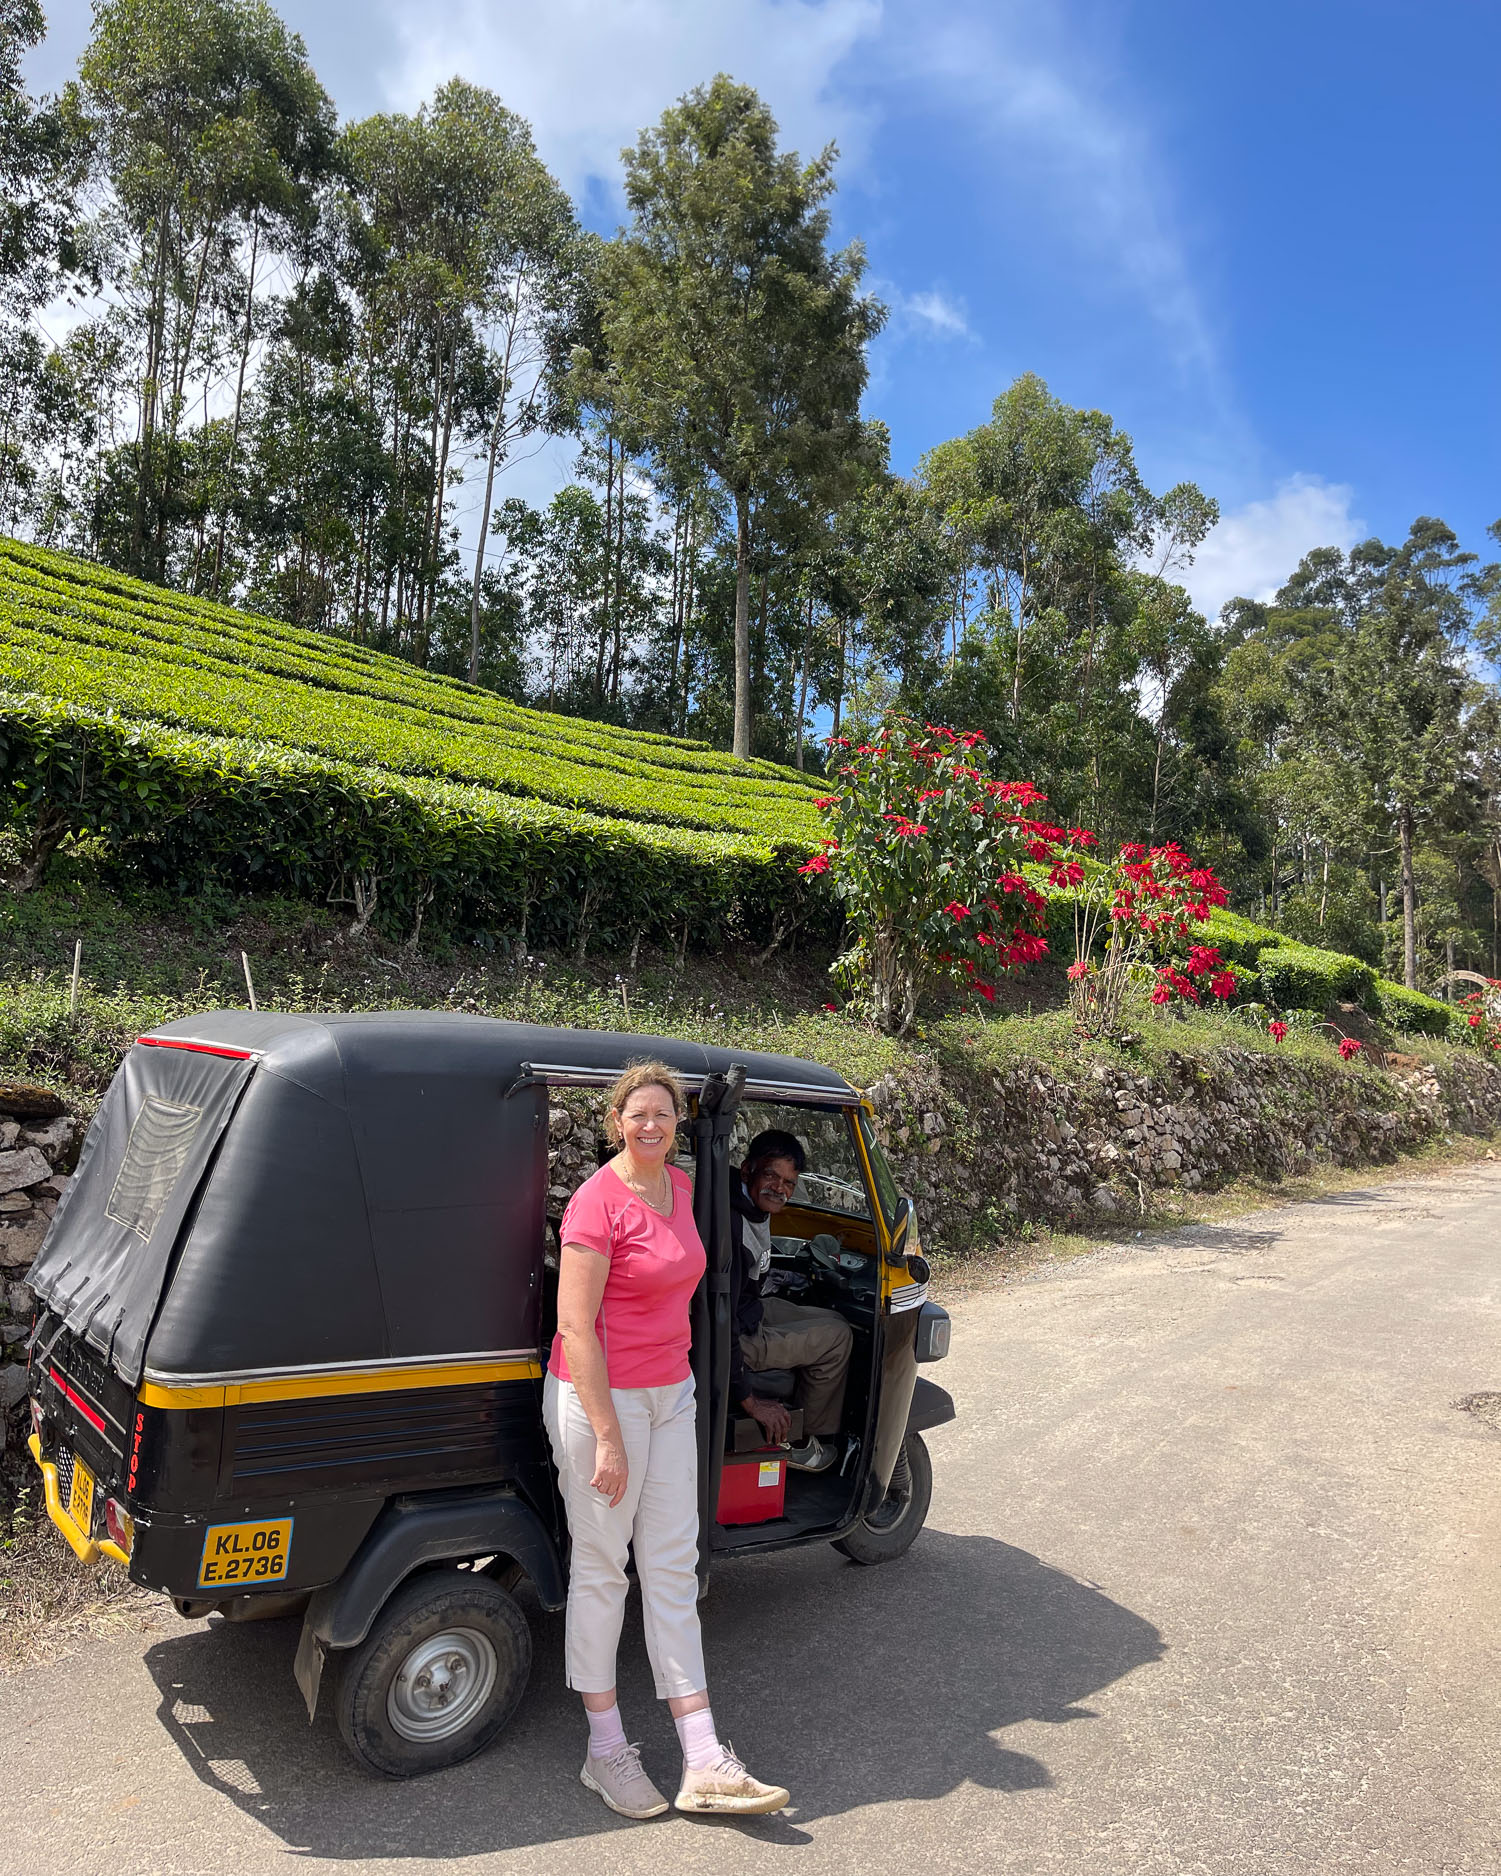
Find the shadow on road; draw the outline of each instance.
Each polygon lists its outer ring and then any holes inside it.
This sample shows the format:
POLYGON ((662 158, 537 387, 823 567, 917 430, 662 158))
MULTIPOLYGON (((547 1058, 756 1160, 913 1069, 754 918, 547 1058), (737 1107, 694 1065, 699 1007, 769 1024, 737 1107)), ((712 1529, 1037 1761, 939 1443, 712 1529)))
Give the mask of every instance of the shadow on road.
MULTIPOLYGON (((1049 1786, 1045 1764, 994 1737, 1019 1722, 1075 1723, 1095 1717, 1081 1701, 1166 1651, 1156 1628, 1095 1589, 996 1539, 927 1531, 902 1563, 865 1571, 820 1548, 719 1567, 703 1615, 716 1717, 756 1770, 793 1788, 794 1811, 739 1826, 768 1841, 803 1842, 808 1822, 889 1799, 934 1799, 967 1782, 1002 1792, 1049 1786)), ((576 1699, 562 1687, 562 1619, 530 1608, 537 1658, 518 1717, 495 1747, 463 1766, 406 1784, 373 1781, 355 1768, 324 1705, 311 1729, 290 1672, 297 1624, 210 1625, 152 1646, 145 1659, 161 1693, 160 1719, 200 1778, 296 1850, 331 1857, 455 1858, 626 1828, 578 1784, 585 1735, 576 1699)), ((621 1705, 632 1737, 641 1739, 646 1765, 670 1794, 680 1761, 669 1717, 652 1697, 634 1600, 622 1653, 621 1705)))

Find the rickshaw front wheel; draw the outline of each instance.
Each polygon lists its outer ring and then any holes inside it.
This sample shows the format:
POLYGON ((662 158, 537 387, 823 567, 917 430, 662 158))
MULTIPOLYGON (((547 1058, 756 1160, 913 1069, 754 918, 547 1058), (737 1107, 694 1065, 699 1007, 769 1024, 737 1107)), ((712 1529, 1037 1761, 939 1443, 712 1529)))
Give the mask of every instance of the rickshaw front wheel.
POLYGON ((912 1431, 905 1436, 885 1496, 854 1529, 835 1542, 835 1547, 858 1564, 871 1565, 892 1561, 905 1553, 924 1526, 932 1495, 932 1461, 920 1433, 912 1431))
POLYGON ((380 1612, 365 1642, 335 1659, 338 1665, 335 1711, 341 1734, 356 1759, 371 1773, 397 1778, 414 1776, 461 1762, 489 1745, 510 1719, 526 1685, 531 1663, 531 1636, 524 1614, 506 1590, 485 1573, 442 1568, 422 1571, 402 1584, 380 1612))

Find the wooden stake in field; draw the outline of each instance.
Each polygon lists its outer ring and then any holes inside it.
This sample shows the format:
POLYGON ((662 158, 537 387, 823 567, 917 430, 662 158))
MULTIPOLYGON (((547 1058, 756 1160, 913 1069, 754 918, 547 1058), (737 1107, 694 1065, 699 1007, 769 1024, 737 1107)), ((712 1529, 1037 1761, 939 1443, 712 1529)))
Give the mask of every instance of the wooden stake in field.
POLYGON ((82 941, 80 937, 75 943, 70 990, 70 1017, 76 1015, 81 967, 82 941))
POLYGON ((258 1008, 250 964, 247 952, 242 950, 241 955, 243 969, 251 1011, 256 1012, 258 1008))

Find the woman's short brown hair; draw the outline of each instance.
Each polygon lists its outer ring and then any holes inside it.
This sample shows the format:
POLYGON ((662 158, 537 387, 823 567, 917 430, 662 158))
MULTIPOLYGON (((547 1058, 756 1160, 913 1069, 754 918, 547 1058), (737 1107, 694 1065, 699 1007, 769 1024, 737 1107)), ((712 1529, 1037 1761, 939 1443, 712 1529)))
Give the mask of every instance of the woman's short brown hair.
MULTIPOLYGON (((660 1061, 647 1060, 630 1064, 618 1078, 607 1096, 606 1133, 611 1145, 620 1146, 623 1137, 617 1117, 630 1097, 643 1087, 658 1086, 667 1092, 672 1100, 679 1121, 686 1113, 686 1094, 682 1082, 673 1070, 660 1061)), ((675 1135, 668 1148, 668 1158, 673 1157, 676 1149, 675 1135)))

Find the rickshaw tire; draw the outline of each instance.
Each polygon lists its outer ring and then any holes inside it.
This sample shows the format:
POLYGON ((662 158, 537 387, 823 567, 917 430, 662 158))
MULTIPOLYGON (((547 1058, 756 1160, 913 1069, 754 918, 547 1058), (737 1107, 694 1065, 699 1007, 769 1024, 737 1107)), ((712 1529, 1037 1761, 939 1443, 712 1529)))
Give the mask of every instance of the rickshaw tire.
POLYGON ((446 1568, 423 1569, 403 1583, 383 1606, 363 1644, 335 1655, 334 1712, 344 1742, 360 1766, 372 1775, 397 1779, 423 1775, 467 1760, 492 1743, 512 1717, 529 1679, 533 1645, 527 1618, 506 1589, 485 1573, 446 1568), (457 1732, 426 1740, 404 1737, 392 1720, 392 1689, 402 1665, 429 1639, 450 1632, 484 1639, 493 1653, 494 1683, 472 1720, 457 1732))
POLYGON ((834 1547, 857 1564, 871 1566, 892 1561, 905 1554, 924 1525, 932 1497, 932 1460, 920 1433, 909 1431, 904 1439, 887 1497, 844 1537, 834 1541, 834 1547), (895 1518, 883 1524, 882 1514, 888 1506, 904 1465, 907 1472, 906 1497, 895 1518))

